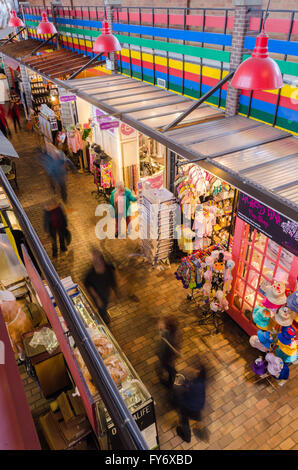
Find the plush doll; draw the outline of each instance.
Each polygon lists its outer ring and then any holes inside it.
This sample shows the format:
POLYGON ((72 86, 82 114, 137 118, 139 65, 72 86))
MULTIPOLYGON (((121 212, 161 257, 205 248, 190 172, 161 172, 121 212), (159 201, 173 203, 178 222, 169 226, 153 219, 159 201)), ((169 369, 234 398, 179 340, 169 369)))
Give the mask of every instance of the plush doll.
POLYGON ((218 300, 219 306, 222 311, 227 310, 228 310, 228 303, 227 299, 226 299, 223 291, 222 290, 218 290, 215 295, 216 299, 218 300))
POLYGON ((232 271, 235 266, 234 260, 230 259, 226 262, 226 268, 224 274, 224 291, 225 293, 229 293, 231 289, 233 277, 232 276, 232 271))

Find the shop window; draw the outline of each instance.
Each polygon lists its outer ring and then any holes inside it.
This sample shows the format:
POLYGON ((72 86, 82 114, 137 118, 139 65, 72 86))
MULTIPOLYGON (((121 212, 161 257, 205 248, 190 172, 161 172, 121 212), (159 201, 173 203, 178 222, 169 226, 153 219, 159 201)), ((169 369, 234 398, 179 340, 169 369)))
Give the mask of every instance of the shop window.
POLYGON ((294 260, 294 256, 276 243, 254 229, 247 224, 244 223, 241 240, 241 246, 237 271, 236 276, 233 302, 233 306, 245 317, 252 322, 252 311, 256 305, 261 305, 266 287, 272 284, 273 279, 282 277, 286 283, 294 260))

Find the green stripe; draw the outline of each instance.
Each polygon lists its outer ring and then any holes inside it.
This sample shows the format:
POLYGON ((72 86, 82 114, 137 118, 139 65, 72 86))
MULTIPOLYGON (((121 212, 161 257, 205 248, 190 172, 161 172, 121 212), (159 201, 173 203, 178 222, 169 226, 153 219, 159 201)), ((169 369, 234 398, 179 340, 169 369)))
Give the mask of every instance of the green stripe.
MULTIPOLYGON (((259 110, 252 108, 251 107, 250 116, 250 117, 258 119, 265 122, 272 125, 274 116, 272 114, 259 110)), ((290 121, 284 118, 278 117, 277 116, 276 126, 280 127, 289 131, 292 131, 297 133, 297 123, 293 121, 290 121)), ((248 106, 242 105, 240 105, 239 109, 239 113, 241 113, 245 115, 247 115, 248 111, 248 106)))
MULTIPOLYGON (((149 48, 157 50, 161 50, 171 52, 202 58, 225 62, 229 62, 230 58, 230 53, 225 51, 192 46, 188 46, 160 41, 150 40, 122 35, 115 35, 120 42, 149 48)), ((73 28, 58 26, 59 32, 70 33, 76 35, 80 35, 97 38, 100 34, 98 30, 93 30, 77 28, 73 28)), ((33 22, 27 22, 27 24, 33 27, 37 27, 37 23, 33 22)))
MULTIPOLYGON (((282 73, 294 76, 298 76, 298 63, 288 61, 284 61, 276 59, 274 59, 278 65, 282 73)), ((244 55, 243 58, 244 60, 252 56, 248 55, 244 55)))

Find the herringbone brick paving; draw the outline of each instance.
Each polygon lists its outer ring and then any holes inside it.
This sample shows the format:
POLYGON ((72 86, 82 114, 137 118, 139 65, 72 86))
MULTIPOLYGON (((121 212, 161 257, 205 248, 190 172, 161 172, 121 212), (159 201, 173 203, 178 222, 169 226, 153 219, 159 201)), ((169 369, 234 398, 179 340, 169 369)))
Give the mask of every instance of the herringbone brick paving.
MULTIPOLYGON (((205 327, 197 325, 198 311, 196 305, 186 299, 187 292, 174 276, 176 265, 172 264, 170 268, 163 271, 153 269, 139 257, 128 256, 138 251, 138 242, 129 240, 96 240, 95 227, 98 220, 94 213, 98 202, 90 192, 95 190, 91 174, 68 174, 69 201, 67 214, 72 235, 72 243, 67 253, 52 262, 61 278, 71 275, 74 281, 80 282, 90 264, 89 248, 91 244, 97 245, 118 269, 121 291, 120 297, 113 300, 109 309, 112 319, 110 329, 155 400, 158 429, 161 449, 234 450, 294 450, 298 448, 297 408, 298 400, 298 367, 290 367, 290 379, 286 385, 276 390, 262 381, 255 384, 256 377, 249 366, 257 356, 257 350, 253 350, 248 343, 248 336, 226 315, 219 334, 209 334, 205 327), (203 414, 203 424, 210 432, 209 442, 202 442, 193 437, 190 443, 184 442, 176 435, 177 415, 169 403, 168 392, 159 382, 155 370, 157 359, 155 354, 157 339, 157 320, 161 314, 174 314, 178 317, 183 334, 183 356, 178 362, 178 370, 182 372, 186 365, 191 365, 197 356, 203 358, 208 368, 207 402, 203 414), (139 298, 139 302, 132 302, 126 292, 135 293, 139 298)), ((42 209, 50 194, 47 178, 40 164, 37 136, 27 131, 12 136, 12 142, 20 156, 17 166, 19 189, 16 193, 47 252, 51 255, 50 242, 42 228, 42 209)), ((28 400, 33 414, 38 414, 47 403, 33 381, 27 377, 25 370, 21 368, 22 375, 28 400)))

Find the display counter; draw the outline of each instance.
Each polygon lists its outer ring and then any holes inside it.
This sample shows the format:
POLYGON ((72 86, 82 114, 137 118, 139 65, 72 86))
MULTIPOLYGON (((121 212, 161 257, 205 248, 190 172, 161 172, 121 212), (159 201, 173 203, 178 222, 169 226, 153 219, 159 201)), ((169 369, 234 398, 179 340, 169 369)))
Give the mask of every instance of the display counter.
MULTIPOLYGON (((120 393, 142 432, 147 443, 150 449, 155 449, 159 446, 158 441, 157 428, 155 420, 154 402, 148 391, 142 382, 118 344, 116 340, 102 320, 98 321, 93 312, 93 309, 86 296, 78 285, 73 283, 70 277, 62 280, 63 284, 74 304, 86 328, 98 350, 119 390, 120 393)), ((117 430, 112 421, 106 409, 98 391, 93 383, 89 372, 78 349, 75 345, 73 338, 69 335, 67 326, 57 307, 51 294, 48 288, 47 289, 49 294, 57 311, 61 324, 65 334, 68 338, 69 345, 76 362, 81 372, 82 379, 89 392, 91 402, 95 412, 96 420, 97 433, 102 442, 104 448, 121 449, 122 445, 121 441, 118 437, 117 430)))

